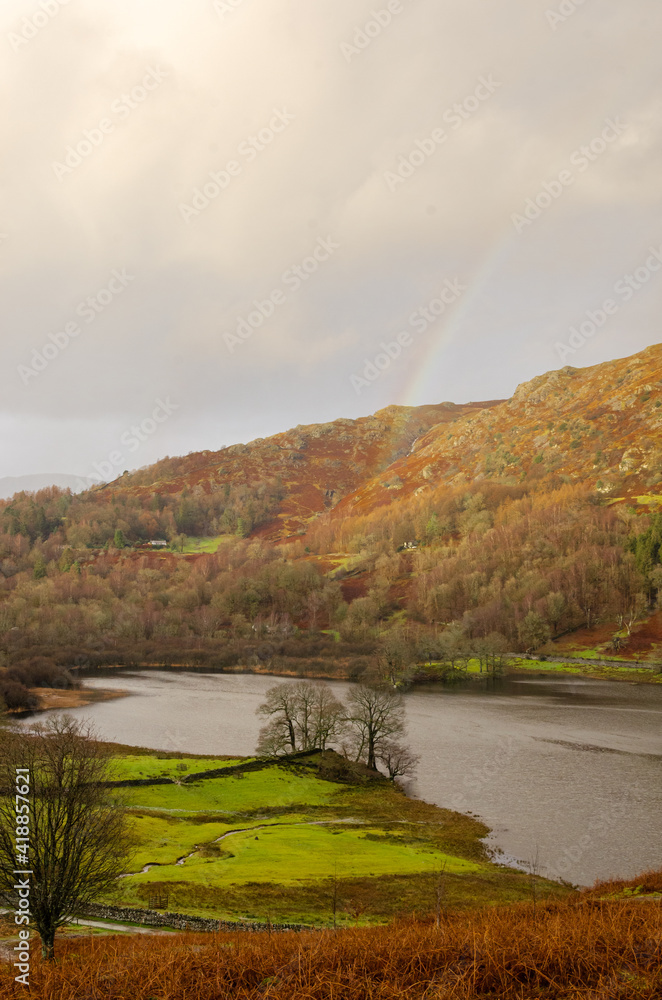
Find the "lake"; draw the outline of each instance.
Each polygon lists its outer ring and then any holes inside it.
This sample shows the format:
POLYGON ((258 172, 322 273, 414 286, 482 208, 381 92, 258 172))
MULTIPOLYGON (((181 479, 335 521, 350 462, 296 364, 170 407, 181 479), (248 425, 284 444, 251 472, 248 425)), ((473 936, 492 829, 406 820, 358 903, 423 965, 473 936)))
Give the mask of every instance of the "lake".
MULTIPOLYGON (((508 862, 531 863, 537 855, 541 872, 581 885, 612 876, 631 878, 645 869, 662 867, 662 686, 593 681, 574 677, 517 675, 495 682, 494 688, 420 688, 405 694, 410 745, 422 757, 409 792, 438 805, 479 816, 491 829, 490 846, 508 862)), ((130 697, 94 704, 69 713, 92 721, 104 739, 143 747, 211 754, 253 754, 261 721, 254 712, 278 677, 145 671, 87 678, 89 688, 124 689, 130 697)), ((342 699, 349 686, 333 683, 334 693, 342 699)))

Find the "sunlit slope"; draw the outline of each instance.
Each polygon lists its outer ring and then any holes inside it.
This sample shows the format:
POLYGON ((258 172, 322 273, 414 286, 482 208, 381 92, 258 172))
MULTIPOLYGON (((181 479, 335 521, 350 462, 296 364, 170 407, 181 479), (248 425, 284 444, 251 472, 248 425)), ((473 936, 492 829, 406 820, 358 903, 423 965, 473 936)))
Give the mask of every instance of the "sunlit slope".
POLYGON ((410 455, 397 459, 390 467, 367 481, 338 504, 333 517, 369 512, 380 506, 445 485, 457 486, 491 482, 512 486, 521 484, 534 489, 565 481, 588 484, 599 495, 614 493, 646 497, 662 480, 662 345, 655 345, 632 357, 582 369, 568 367, 542 375, 520 386, 509 401, 457 416, 451 425, 435 425, 414 444, 410 455))
POLYGON ((341 419, 325 424, 302 426, 266 439, 258 439, 248 444, 238 444, 216 452, 201 452, 181 458, 166 459, 134 474, 124 476, 95 494, 100 498, 122 495, 147 496, 153 494, 170 495, 212 493, 230 486, 256 487, 265 482, 278 483, 281 500, 277 516, 272 522, 257 529, 259 535, 274 538, 292 536, 313 517, 333 508, 340 499, 408 453, 416 440, 433 426, 451 423, 464 414, 478 413, 493 404, 489 402, 461 406, 450 403, 415 408, 391 406, 371 416, 355 420, 341 419))

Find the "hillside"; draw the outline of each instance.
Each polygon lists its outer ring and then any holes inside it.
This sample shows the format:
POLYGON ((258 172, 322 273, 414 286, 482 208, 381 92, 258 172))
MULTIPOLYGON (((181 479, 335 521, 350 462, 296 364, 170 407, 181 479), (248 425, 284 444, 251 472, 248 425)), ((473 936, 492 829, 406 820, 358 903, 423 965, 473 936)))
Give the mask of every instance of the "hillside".
POLYGON ((631 497, 645 493, 662 483, 662 345, 657 345, 631 357, 584 369, 567 367, 538 377, 519 386, 511 400, 454 416, 453 420, 433 427, 413 445, 411 454, 396 460, 389 468, 344 498, 335 511, 335 516, 367 512, 379 506, 443 485, 454 487, 489 482, 514 486, 524 482, 536 489, 560 480, 585 484, 602 494, 622 493, 631 497))
POLYGON ((257 527, 260 537, 274 539, 292 536, 313 517, 333 508, 341 498, 361 488, 364 483, 407 455, 415 441, 434 427, 445 426, 461 417, 475 414, 495 404, 487 402, 462 406, 450 403, 415 408, 391 406, 371 416, 355 420, 339 419, 331 423, 302 426, 266 439, 258 439, 248 444, 237 444, 216 452, 202 452, 180 459, 167 459, 134 474, 125 476, 96 492, 100 501, 129 496, 140 499, 153 494, 179 496, 185 491, 194 496, 214 494, 227 487, 254 487, 263 482, 277 482, 281 498, 273 518, 257 527))
POLYGON ((313 517, 333 508, 335 517, 367 512, 442 485, 453 487, 488 482, 514 486, 524 482, 535 488, 561 481, 587 484, 603 495, 621 491, 632 497, 646 492, 662 482, 662 345, 656 345, 634 356, 584 369, 566 367, 521 384, 511 399, 459 405, 448 403, 414 408, 390 406, 371 417, 301 427, 266 439, 164 462, 124 477, 100 491, 102 497, 152 494, 213 493, 228 484, 245 486, 278 478, 284 493, 275 522, 260 529, 259 534, 271 538, 292 536, 313 517))
POLYGON ((354 677, 365 675, 412 676, 418 663, 437 661, 445 672, 475 664, 488 668, 509 652, 544 649, 563 636, 562 654, 662 660, 662 634, 656 613, 662 588, 662 344, 634 356, 589 368, 548 373, 520 386, 510 401, 386 408, 371 417, 303 427, 245 445, 164 461, 77 496, 54 488, 0 502, 0 668, 6 666, 3 697, 21 701, 20 685, 45 687, 52 676, 71 684, 58 668, 109 663, 155 663, 267 669, 277 673, 354 677), (51 663, 29 663, 37 654, 51 663))

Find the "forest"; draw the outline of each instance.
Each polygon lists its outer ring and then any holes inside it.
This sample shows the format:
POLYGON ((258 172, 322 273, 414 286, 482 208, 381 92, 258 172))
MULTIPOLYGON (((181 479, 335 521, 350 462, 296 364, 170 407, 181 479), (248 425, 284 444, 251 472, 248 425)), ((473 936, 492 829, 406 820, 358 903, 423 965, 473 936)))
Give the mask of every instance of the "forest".
POLYGON ((272 517, 284 487, 273 481, 250 487, 226 487, 210 494, 116 496, 94 491, 76 496, 56 488, 16 496, 0 509, 0 625, 3 696, 11 708, 24 697, 19 688, 73 683, 71 667, 120 663, 206 664, 221 668, 250 663, 277 671, 332 676, 342 662, 344 675, 359 677, 377 669, 392 678, 428 658, 454 666, 475 655, 488 665, 506 652, 536 649, 569 630, 606 621, 627 634, 657 603, 662 583, 662 514, 642 514, 627 504, 611 504, 581 485, 563 484, 547 492, 491 483, 432 491, 362 516, 334 516, 334 510, 312 520, 306 533, 279 544, 259 537, 259 525, 272 517), (214 554, 183 555, 177 543, 183 536, 221 535, 223 542, 214 554), (167 551, 152 551, 144 543, 161 536, 172 543, 167 551))

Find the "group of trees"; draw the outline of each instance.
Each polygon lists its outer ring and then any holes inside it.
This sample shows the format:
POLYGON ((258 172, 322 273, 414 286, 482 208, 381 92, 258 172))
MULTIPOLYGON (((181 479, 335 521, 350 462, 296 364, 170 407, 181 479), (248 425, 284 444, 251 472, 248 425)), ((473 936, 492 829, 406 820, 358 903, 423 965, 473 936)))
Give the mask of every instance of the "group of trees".
POLYGON ((44 489, 35 493, 20 493, 9 501, 0 503, 0 531, 12 537, 20 536, 33 545, 51 540, 60 545, 75 548, 100 548, 113 545, 119 537, 123 545, 143 542, 156 538, 174 539, 182 535, 199 536, 236 535, 243 537, 275 515, 283 495, 282 484, 277 479, 259 482, 252 486, 227 483, 221 487, 216 484, 208 493, 200 487, 175 493, 125 489, 114 492, 96 489, 75 495, 57 488, 44 489))
POLYGON ((259 736, 257 751, 260 755, 275 756, 316 749, 336 748, 351 760, 364 763, 369 769, 377 771, 380 762, 392 779, 412 774, 418 761, 404 741, 406 731, 403 700, 393 689, 385 686, 361 684, 350 689, 345 705, 336 698, 327 684, 304 682, 281 682, 268 690, 265 701, 256 711, 268 719, 259 736))
POLYGON ((662 591, 662 514, 658 513, 651 517, 649 526, 643 532, 633 533, 629 541, 629 549, 634 557, 637 569, 645 582, 646 599, 651 603, 655 602, 662 591))
MULTIPOLYGON (((398 679, 426 658, 445 663, 451 671, 472 657, 491 670, 506 651, 533 650, 566 631, 611 619, 616 628, 630 630, 662 590, 660 546, 662 516, 637 516, 625 506, 605 507, 584 487, 567 485, 548 493, 482 483, 480 489, 436 490, 364 516, 322 517, 302 540, 278 545, 237 531, 215 554, 190 557, 131 549, 131 542, 160 533, 177 539, 179 530, 216 531, 221 524, 204 519, 220 512, 226 488, 209 494, 134 497, 123 492, 110 503, 108 490, 75 497, 54 489, 17 497, 0 510, 0 581, 0 636, 5 642, 56 649, 71 645, 118 651, 150 642, 163 650, 192 643, 205 648, 277 631, 274 623, 288 622, 289 635, 334 629, 346 645, 369 647, 385 676, 398 679), (325 559, 329 551, 351 554, 351 581, 325 559), (398 636, 403 621, 411 634, 404 644, 398 636), (402 548, 416 539, 418 548, 402 548)), ((262 496, 268 506, 281 495, 282 486, 273 483, 262 496)))
POLYGON ((10 666, 0 673, 0 707, 3 703, 7 709, 31 709, 36 707, 38 702, 31 689, 41 687, 66 689, 75 687, 79 685, 68 670, 55 662, 52 658, 40 656, 29 656, 16 659, 10 666))
POLYGON ((632 620, 657 601, 662 577, 660 561, 660 515, 650 519, 623 505, 606 506, 583 486, 564 485, 550 492, 527 492, 523 486, 509 487, 481 483, 481 488, 432 490, 420 498, 363 516, 334 521, 332 516, 310 532, 306 542, 313 551, 342 548, 354 553, 353 573, 363 572, 368 584, 364 593, 353 601, 340 628, 345 639, 369 634, 395 610, 406 609, 409 620, 439 629, 460 622, 468 639, 502 635, 511 650, 536 648, 565 631, 611 619, 615 625, 632 620), (406 541, 417 541, 414 550, 401 550, 406 541))
POLYGON ((257 540, 236 539, 222 546, 216 554, 189 561, 170 554, 73 550, 46 543, 39 548, 46 570, 35 573, 38 563, 34 550, 27 549, 20 538, 0 537, 0 570, 7 570, 7 576, 0 574, 0 635, 16 629, 29 637, 32 645, 57 647, 75 642, 86 646, 100 641, 110 647, 132 642, 194 638, 203 641, 248 631, 257 623, 286 618, 293 623, 316 618, 320 625, 335 620, 336 611, 343 603, 339 584, 328 579, 310 562, 287 559, 287 552, 257 540))
POLYGON ((510 649, 508 641, 504 635, 496 632, 483 636, 470 635, 464 622, 455 622, 440 630, 434 631, 421 625, 397 624, 381 633, 376 643, 375 659, 377 672, 382 680, 396 688, 416 679, 422 665, 433 663, 444 672, 466 670, 471 660, 477 661, 480 672, 495 673, 503 666, 506 654, 510 649))
POLYGON ((470 635, 485 635, 498 630, 507 636, 512 648, 539 647, 552 636, 580 626, 590 627, 600 620, 617 619, 643 600, 644 578, 628 548, 629 523, 618 511, 593 505, 588 498, 560 496, 556 498, 530 498, 510 504, 497 525, 483 532, 473 534, 454 545, 416 552, 413 562, 416 585, 410 609, 432 621, 463 620, 470 635))

